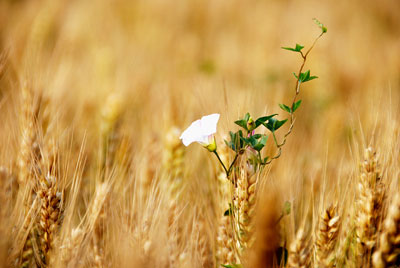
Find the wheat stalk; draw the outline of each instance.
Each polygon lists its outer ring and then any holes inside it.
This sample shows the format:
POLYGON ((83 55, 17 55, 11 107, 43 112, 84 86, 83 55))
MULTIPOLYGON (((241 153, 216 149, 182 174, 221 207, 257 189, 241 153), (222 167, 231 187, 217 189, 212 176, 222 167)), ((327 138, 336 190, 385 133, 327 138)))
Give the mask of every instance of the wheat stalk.
POLYGON ((369 265, 371 254, 376 242, 376 237, 379 230, 379 226, 382 210, 382 204, 384 196, 384 187, 381 181, 376 154, 371 147, 365 150, 364 160, 361 165, 362 170, 358 184, 358 200, 357 207, 358 211, 356 219, 357 252, 359 265, 369 265))
POLYGON ((104 242, 104 227, 106 219, 106 203, 109 197, 110 186, 108 182, 103 182, 97 186, 95 196, 89 209, 87 214, 89 218, 88 226, 88 230, 92 231, 93 233, 91 241, 91 251, 92 265, 95 267, 104 267, 106 264, 104 242))
POLYGON ((10 196, 6 193, 9 193, 10 175, 7 169, 1 166, 0 167, 0 202, 1 206, 0 207, 0 237, 3 237, 0 241, 0 263, 6 263, 6 254, 9 241, 8 240, 8 234, 6 233, 8 228, 7 217, 9 213, 10 205, 10 196))
POLYGON ((219 223, 217 235, 217 242, 218 248, 216 253, 217 259, 219 264, 229 264, 236 263, 237 260, 234 248, 234 238, 231 221, 231 217, 227 216, 222 216, 219 223))
POLYGON ((379 247, 373 255, 373 261, 374 267, 381 268, 386 267, 390 267, 396 264, 400 253, 400 194, 396 193, 389 208, 388 214, 385 219, 382 232, 380 236, 379 243, 380 241, 379 247))
POLYGON ((340 217, 337 213, 337 207, 332 205, 324 211, 322 215, 319 229, 317 233, 316 246, 316 258, 318 267, 334 267, 334 250, 338 236, 340 224, 340 217))
POLYGON ((79 252, 82 246, 82 245, 84 238, 84 232, 81 227, 76 227, 71 230, 68 236, 65 240, 65 242, 61 245, 60 250, 60 254, 57 256, 60 256, 60 260, 55 260, 55 263, 51 265, 54 265, 61 263, 63 267, 76 267, 77 263, 79 260, 79 252))
POLYGON ((20 187, 24 187, 28 183, 30 183, 34 173, 32 169, 36 166, 35 162, 39 160, 37 137, 35 119, 38 115, 40 106, 40 101, 35 102, 32 90, 26 82, 22 88, 22 115, 20 119, 21 134, 20 143, 19 153, 17 157, 18 173, 18 182, 20 187))
POLYGON ((310 242, 303 228, 302 228, 298 230, 294 241, 291 243, 289 252, 288 267, 293 268, 298 268, 296 267, 303 268, 308 267, 309 263, 310 265, 311 257, 310 242))
POLYGON ((212 254, 210 245, 209 241, 209 237, 207 231, 206 221, 205 221, 204 217, 201 217, 195 221, 194 224, 194 231, 196 235, 197 247, 197 251, 199 252, 200 266, 204 268, 209 267, 213 267, 214 265, 212 259, 212 254))
MULTIPOLYGON (((218 187, 219 198, 218 215, 218 226, 216 240, 217 249, 216 252, 217 264, 228 264, 237 263, 238 261, 237 255, 235 249, 235 243, 232 220, 232 204, 230 203, 232 199, 231 194, 232 194, 231 183, 226 176, 225 172, 221 170, 217 175, 218 187)), ((229 155, 227 147, 221 147, 226 148, 219 151, 220 153, 221 161, 227 165, 229 162, 229 155)))
POLYGON ((260 199, 260 204, 264 204, 262 206, 258 206, 255 221, 255 230, 254 234, 255 238, 252 248, 249 249, 248 254, 249 263, 244 266, 246 267, 275 267, 280 264, 282 260, 277 258, 277 251, 279 247, 280 239, 280 227, 277 223, 280 221, 277 200, 277 193, 273 191, 269 191, 263 190, 260 199))
POLYGON ((252 236, 254 229, 253 221, 255 213, 256 195, 256 189, 257 175, 253 173, 249 173, 244 167, 240 167, 239 176, 237 179, 237 186, 235 190, 235 211, 238 215, 235 215, 235 225, 237 229, 235 233, 237 234, 238 238, 237 238, 242 248, 245 249, 250 248, 253 242, 252 236))
POLYGON ((40 189, 38 195, 41 201, 40 216, 39 226, 41 233, 41 248, 43 255, 44 253, 45 262, 49 264, 49 253, 53 246, 54 237, 60 223, 61 211, 61 192, 58 191, 57 184, 57 178, 50 174, 46 174, 41 180, 40 185, 40 189))

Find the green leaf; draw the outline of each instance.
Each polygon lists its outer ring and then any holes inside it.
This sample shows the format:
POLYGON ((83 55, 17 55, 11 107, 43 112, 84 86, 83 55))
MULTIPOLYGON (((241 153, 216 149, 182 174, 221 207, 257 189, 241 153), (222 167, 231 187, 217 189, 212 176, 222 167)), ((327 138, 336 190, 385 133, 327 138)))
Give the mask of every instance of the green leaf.
POLYGON ((296 44, 295 48, 286 47, 282 47, 282 49, 283 49, 296 52, 299 52, 305 47, 298 44, 296 44))
POLYGON ((229 268, 242 268, 244 267, 240 264, 228 264, 230 265, 221 264, 222 267, 229 268))
POLYGON ((259 142, 255 143, 257 144, 252 145, 252 148, 256 150, 256 151, 260 151, 266 144, 268 137, 267 135, 263 135, 259 142))
POLYGON ((327 27, 322 24, 318 19, 314 18, 313 19, 314 21, 317 25, 322 31, 322 33, 326 33, 327 31, 327 27))
POLYGON ((303 100, 300 100, 296 102, 292 105, 292 112, 295 112, 298 108, 300 105, 302 101, 303 100))
POLYGON ((271 132, 273 132, 280 128, 287 120, 287 119, 281 121, 273 118, 271 118, 266 125, 265 123, 264 126, 268 128, 271 132))
POLYGON ((285 215, 289 215, 291 212, 291 203, 288 201, 287 200, 284 204, 283 210, 283 214, 285 215))
POLYGON ((268 137, 269 136, 265 135, 261 138, 260 143, 263 144, 265 146, 268 139, 268 137))
POLYGON ((262 150, 262 148, 266 145, 260 144, 262 143, 258 143, 253 146, 251 147, 255 150, 258 151, 262 150))
POLYGON ((272 115, 261 117, 256 120, 256 127, 257 127, 264 123, 270 119, 277 115, 278 114, 272 114, 272 115))
POLYGON ((230 141, 225 141, 226 145, 230 148, 237 153, 241 153, 244 149, 245 141, 244 142, 245 138, 244 139, 243 134, 242 130, 240 130, 235 133, 234 134, 231 130, 229 133, 230 137, 230 141))
MULTIPOLYGON (((305 72, 300 74, 299 78, 298 78, 299 82, 303 82, 302 83, 318 78, 317 76, 310 76, 310 70, 309 70, 305 72)), ((297 77, 295 74, 296 78, 297 78, 297 77)))
POLYGON ((246 122, 246 124, 249 119, 250 117, 250 114, 248 113, 246 113, 244 119, 246 122))
POLYGON ((291 112, 291 110, 287 105, 283 104, 279 104, 279 107, 283 110, 289 113, 291 112))
POLYGON ((249 144, 253 147, 254 146, 258 143, 256 138, 254 136, 250 136, 247 140, 249 144))
POLYGON ((295 46, 296 51, 301 51, 304 47, 304 46, 297 44, 296 43, 296 48, 295 46))
POLYGON ((260 134, 255 134, 251 136, 254 137, 256 139, 258 139, 262 137, 262 135, 260 134))
POLYGON ((234 134, 231 130, 229 133, 230 137, 230 141, 227 141, 225 140, 226 145, 233 150, 233 151, 238 152, 243 148, 244 144, 242 140, 241 139, 243 136, 243 132, 240 130, 235 133, 234 134))
POLYGON ((236 120, 234 123, 238 125, 246 130, 247 130, 247 120, 242 119, 240 120, 236 120))
POLYGON ((281 121, 277 120, 274 125, 274 130, 276 130, 280 128, 287 120, 288 119, 286 119, 281 121))

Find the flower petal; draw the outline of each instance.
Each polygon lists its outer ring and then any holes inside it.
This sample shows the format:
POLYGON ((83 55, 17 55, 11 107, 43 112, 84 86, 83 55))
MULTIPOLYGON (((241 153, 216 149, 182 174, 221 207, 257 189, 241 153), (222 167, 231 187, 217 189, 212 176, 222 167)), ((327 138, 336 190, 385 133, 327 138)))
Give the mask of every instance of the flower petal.
POLYGON ((217 124, 220 116, 219 114, 213 114, 204 116, 200 119, 193 122, 182 134, 180 138, 185 146, 187 146, 194 142, 198 142, 203 145, 208 145, 209 141, 209 136, 216 133, 217 124))
POLYGON ((217 124, 219 120, 220 116, 220 114, 210 114, 212 115, 203 116, 201 119, 201 121, 202 135, 207 136, 214 134, 217 132, 217 124))
POLYGON ((185 146, 187 146, 194 142, 199 141, 197 140, 201 139, 201 122, 200 120, 196 120, 181 134, 180 138, 185 146))

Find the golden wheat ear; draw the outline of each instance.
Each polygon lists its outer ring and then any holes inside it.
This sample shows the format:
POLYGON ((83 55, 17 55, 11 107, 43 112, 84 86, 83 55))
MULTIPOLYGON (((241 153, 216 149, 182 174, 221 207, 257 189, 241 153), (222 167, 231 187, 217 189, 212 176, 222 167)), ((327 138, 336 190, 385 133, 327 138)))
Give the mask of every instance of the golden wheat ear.
POLYGON ((310 239, 307 235, 303 228, 301 228, 297 231, 296 235, 295 240, 291 243, 289 251, 288 267, 293 268, 305 268, 309 266, 311 261, 311 243, 310 239))
POLYGON ((316 258, 318 267, 334 267, 334 251, 339 232, 340 225, 341 219, 338 214, 336 206, 331 205, 324 211, 322 215, 319 229, 317 233, 317 238, 315 243, 316 247, 316 258))
POLYGON ((376 244, 376 239, 380 228, 380 224, 382 213, 382 205, 385 193, 383 184, 381 181, 381 176, 377 157, 375 151, 371 148, 366 148, 364 155, 364 160, 361 164, 361 171, 358 184, 358 194, 357 207, 356 226, 357 248, 357 263, 360 265, 369 265, 372 252, 376 244))
POLYGON ((384 222, 383 229, 379 241, 379 247, 373 255, 373 266, 379 268, 396 266, 394 265, 398 264, 398 257, 400 254, 400 193, 396 193, 396 194, 391 204, 389 209, 388 214, 384 222))

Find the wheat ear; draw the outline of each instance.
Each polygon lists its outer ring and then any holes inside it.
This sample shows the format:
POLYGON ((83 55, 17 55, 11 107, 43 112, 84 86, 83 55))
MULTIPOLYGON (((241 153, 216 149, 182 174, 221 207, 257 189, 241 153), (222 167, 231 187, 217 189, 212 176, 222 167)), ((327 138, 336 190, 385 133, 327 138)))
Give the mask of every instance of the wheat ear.
POLYGON ((53 246, 54 237, 58 227, 60 219, 61 213, 61 192, 58 191, 56 177, 50 174, 47 175, 41 179, 40 186, 39 197, 41 201, 40 217, 40 221, 39 225, 41 232, 41 249, 47 263, 49 263, 49 253, 53 246))
POLYGON ((235 215, 235 225, 237 229, 236 233, 238 237, 238 241, 240 242, 241 248, 245 249, 250 248, 254 240, 252 236, 254 229, 253 219, 254 221, 256 198, 256 181, 257 175, 255 174, 248 173, 245 168, 241 168, 237 182, 235 201, 235 205, 237 210, 237 215, 235 215))
POLYGON ((336 206, 331 205, 324 211, 322 215, 319 229, 317 233, 316 246, 316 258, 318 267, 334 267, 334 250, 338 236, 339 232, 340 222, 340 217, 338 214, 336 206))
MULTIPOLYGON (((230 205, 232 199, 231 195, 232 191, 231 183, 226 176, 226 174, 224 171, 220 171, 217 176, 218 184, 218 191, 220 199, 219 201, 218 224, 216 243, 217 247, 216 253, 217 261, 218 265, 224 264, 225 265, 236 263, 238 259, 235 249, 233 228, 232 221, 232 205, 230 205)), ((226 147, 221 147, 226 148, 220 151, 220 156, 223 163, 228 164, 229 155, 226 147)))
POLYGON ((389 209, 388 214, 384 222, 383 230, 380 236, 379 243, 380 241, 379 247, 373 255, 373 261, 374 267, 380 268, 393 266, 399 258, 398 257, 400 254, 400 194, 397 192, 391 204, 389 209))
POLYGON ((382 204, 384 196, 384 185, 382 184, 376 154, 371 147, 365 150, 364 160, 361 165, 361 173, 358 185, 358 203, 357 205, 358 211, 356 219, 357 254, 357 264, 364 266, 369 265, 372 252, 376 242, 376 236, 379 230, 379 225, 381 218, 382 208, 382 204))
POLYGON ((290 247, 288 263, 288 267, 293 268, 303 268, 307 267, 310 263, 311 259, 310 241, 305 233, 303 228, 302 228, 297 231, 297 232, 295 240, 291 243, 290 247))

